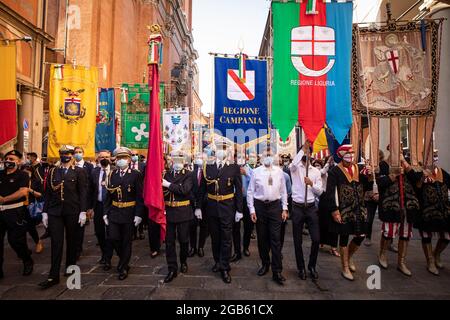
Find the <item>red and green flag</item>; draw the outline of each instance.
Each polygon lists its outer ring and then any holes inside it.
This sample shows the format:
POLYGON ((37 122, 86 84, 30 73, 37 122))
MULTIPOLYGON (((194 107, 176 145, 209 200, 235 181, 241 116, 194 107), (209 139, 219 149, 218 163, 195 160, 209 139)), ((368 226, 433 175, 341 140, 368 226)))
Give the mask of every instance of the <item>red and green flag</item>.
POLYGON ((272 123, 279 131, 281 139, 286 140, 297 121, 303 129, 308 140, 314 142, 318 134, 326 123, 339 142, 345 138, 352 124, 350 87, 351 69, 352 25, 352 16, 353 6, 351 1, 321 0, 311 0, 298 3, 292 0, 287 2, 272 2, 274 45, 274 66, 272 106, 272 123))

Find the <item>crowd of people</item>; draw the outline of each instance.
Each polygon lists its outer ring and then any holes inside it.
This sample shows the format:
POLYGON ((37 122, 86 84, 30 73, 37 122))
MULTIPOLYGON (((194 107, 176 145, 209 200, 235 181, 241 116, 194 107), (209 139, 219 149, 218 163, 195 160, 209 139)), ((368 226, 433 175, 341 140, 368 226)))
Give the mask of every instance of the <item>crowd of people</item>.
POLYGON ((272 270, 272 279, 280 285, 284 284, 282 251, 287 221, 291 221, 297 271, 300 279, 319 279, 319 274, 316 268, 319 250, 327 246, 331 255, 341 258, 341 275, 351 282, 357 269, 353 257, 363 243, 371 247, 373 222, 377 212, 382 223, 378 257, 380 267, 388 268, 387 249, 398 252, 397 269, 406 276, 412 276, 406 262, 408 245, 415 227, 419 231, 428 271, 437 276, 442 266, 441 255, 450 241, 450 227, 449 174, 438 166, 438 154, 435 150, 432 168, 413 168, 402 155, 400 168, 391 168, 381 151, 378 169, 374 171, 368 163, 357 163, 352 145, 343 145, 337 151, 338 164, 330 157, 322 160, 310 158, 311 146, 306 142, 295 156, 276 155, 269 149, 262 154, 234 155, 226 144, 216 144, 214 151, 196 154, 192 162, 185 153, 177 151, 166 156, 162 184, 167 225, 165 238, 162 242, 160 225, 149 218, 149 211, 143 200, 143 183, 146 167, 145 157, 123 146, 111 152, 107 150, 98 151, 95 162, 84 161, 82 147, 63 146, 60 150, 60 160, 52 163, 32 152, 23 155, 17 150, 8 151, 0 160, 0 280, 3 276, 4 239, 6 234, 10 246, 24 263, 23 276, 33 273, 32 251, 28 248, 27 233, 32 237, 37 255, 44 250, 43 239, 51 237, 51 267, 48 277, 38 285, 44 289, 58 285, 65 242, 65 276, 69 275, 67 268, 76 264, 83 252, 84 228, 92 220, 101 255, 99 262, 106 272, 112 269, 111 261, 115 251, 119 258, 117 269, 119 280, 127 279, 133 240, 145 238, 144 227, 148 230, 149 249, 151 258, 159 256, 163 243, 169 272, 163 282, 172 282, 180 273, 188 273, 188 257, 205 255, 204 247, 210 235, 214 263, 212 272, 219 272, 225 284, 232 281, 230 263, 250 255, 250 241, 256 237, 261 267, 255 274, 262 277, 272 270), (310 253, 306 265, 302 239, 305 234, 311 237, 310 253), (35 226, 42 223, 46 232, 40 237, 35 226), (438 238, 433 251, 432 242, 433 234, 438 238), (393 244, 393 240, 398 237, 398 249, 393 244))

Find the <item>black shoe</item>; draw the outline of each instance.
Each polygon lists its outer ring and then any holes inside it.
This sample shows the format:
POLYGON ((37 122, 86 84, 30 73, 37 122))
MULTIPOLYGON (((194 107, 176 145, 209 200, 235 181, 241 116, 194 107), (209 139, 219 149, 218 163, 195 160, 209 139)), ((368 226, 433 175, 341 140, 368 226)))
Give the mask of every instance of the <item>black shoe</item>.
POLYGON ((197 252, 198 251, 194 248, 191 248, 188 253, 188 257, 193 257, 197 252))
POLYGON ((228 271, 222 271, 221 273, 222 279, 224 282, 228 284, 231 283, 231 277, 228 271))
POLYGON ((272 278, 276 283, 280 285, 284 285, 284 281, 286 280, 281 274, 280 272, 275 272, 277 273, 273 273, 273 277, 272 278))
POLYGON ((106 264, 106 260, 103 256, 97 263, 101 265, 105 265, 106 264))
POLYGON ((268 266, 270 265, 263 265, 258 271, 257 275, 259 276, 263 276, 268 273, 270 267, 268 266))
POLYGON ((200 257, 204 257, 204 249, 203 248, 199 248, 198 251, 198 256, 200 257))
POLYGON ((212 272, 216 273, 219 272, 219 266, 217 262, 213 267, 212 270, 212 272))
POLYGON ((308 269, 310 273, 310 275, 313 280, 317 280, 319 277, 318 273, 314 267, 308 267, 308 269))
POLYGON ((247 257, 251 256, 250 255, 250 253, 249 249, 244 249, 243 254, 247 257))
POLYGON ((105 261, 105 263, 103 267, 104 272, 105 271, 107 271, 111 270, 112 267, 111 262, 107 261, 105 261))
POLYGON ((230 262, 236 262, 242 258, 241 254, 235 254, 231 257, 230 262))
POLYGON ((299 270, 298 275, 299 278, 303 280, 306 280, 307 279, 306 270, 304 267, 303 269, 299 270))
POLYGON ((177 277, 177 272, 171 271, 169 271, 169 272, 165 279, 164 278, 164 283, 168 283, 172 281, 173 279, 177 277))
POLYGON ((129 268, 125 268, 119 273, 118 280, 122 280, 121 281, 126 279, 128 276, 128 272, 129 268))
POLYGON ((186 263, 182 263, 180 268, 180 272, 183 273, 187 273, 188 269, 188 267, 186 263))
POLYGON ((32 274, 33 270, 34 263, 33 260, 28 260, 30 261, 24 262, 23 275, 24 276, 28 276, 32 274))
POLYGON ((55 285, 59 284, 59 279, 52 279, 50 278, 46 280, 37 285, 43 289, 47 289, 55 285))

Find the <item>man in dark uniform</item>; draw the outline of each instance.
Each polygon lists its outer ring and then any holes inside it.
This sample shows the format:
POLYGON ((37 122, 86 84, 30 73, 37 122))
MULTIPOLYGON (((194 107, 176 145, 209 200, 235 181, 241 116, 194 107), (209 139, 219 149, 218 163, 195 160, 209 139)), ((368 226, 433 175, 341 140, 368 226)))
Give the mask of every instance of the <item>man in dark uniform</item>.
MULTIPOLYGON (((146 167, 145 163, 140 160, 140 156, 137 151, 138 150, 130 150, 132 151, 132 155, 131 159, 130 168, 138 171, 141 172, 142 176, 145 177, 145 167, 146 167)), ((144 219, 142 223, 137 227, 136 227, 134 231, 134 235, 133 239, 135 240, 139 239, 141 240, 145 239, 144 230, 144 224, 147 224, 147 219, 144 219), (138 237, 138 233, 139 231, 139 235, 138 237)), ((148 216, 148 214, 145 215, 148 216)))
POLYGON ((90 206, 94 208, 94 224, 95 232, 102 254, 99 264, 104 265, 104 271, 111 269, 111 260, 113 252, 112 243, 106 239, 106 227, 103 219, 104 213, 104 203, 106 199, 107 190, 106 189, 106 180, 110 172, 114 170, 110 163, 110 159, 111 155, 110 151, 103 150, 98 153, 97 158, 100 166, 95 168, 92 173, 90 182, 91 186, 92 194, 91 200, 93 201, 90 206))
POLYGON ((188 255, 189 257, 193 257, 197 252, 199 257, 204 257, 204 245, 209 234, 207 217, 206 212, 206 207, 207 201, 205 189, 206 187, 205 181, 202 179, 203 175, 203 159, 201 154, 198 154, 194 162, 194 169, 192 173, 193 187, 193 195, 194 203, 192 204, 195 213, 195 217, 192 221, 190 227, 190 244, 191 248, 188 255), (197 245, 197 230, 199 227, 198 246, 197 245))
POLYGON ((2 266, 3 266, 4 246, 4 237, 8 232, 8 241, 10 245, 24 264, 23 275, 27 276, 31 274, 33 270, 33 262, 27 245, 26 236, 26 221, 24 220, 27 209, 24 202, 28 193, 29 181, 29 177, 27 173, 19 170, 19 164, 23 154, 15 150, 6 153, 4 163, 4 170, 0 171, 0 264, 0 279, 4 277, 2 266))
POLYGON ((142 222, 142 218, 144 214, 143 189, 143 178, 140 172, 129 167, 131 159, 131 152, 128 148, 120 147, 113 152, 116 159, 116 169, 109 174, 106 183, 107 193, 104 205, 104 214, 103 218, 106 225, 108 238, 112 241, 120 260, 117 269, 119 273, 118 279, 123 280, 127 278, 129 270, 129 263, 132 251, 132 243, 134 228, 142 222))
MULTIPOLYGON (((75 166, 82 168, 85 172, 87 178, 90 179, 92 172, 94 168, 93 164, 87 162, 83 159, 84 153, 84 148, 77 146, 74 150, 75 166)), ((77 236, 77 253, 76 257, 78 262, 83 250, 83 246, 85 230, 85 225, 78 227, 77 236)), ((89 220, 93 215, 93 208, 89 207, 87 213, 87 217, 86 224, 89 224, 89 220)), ((93 190, 88 189, 88 195, 89 205, 93 202, 92 197, 93 193, 91 191, 93 190)), ((90 189, 90 183, 89 186, 90 189)))
POLYGON ((207 186, 206 190, 208 199, 207 207, 207 211, 209 222, 209 229, 211 234, 213 255, 215 264, 212 270, 214 272, 221 271, 222 278, 225 283, 231 283, 230 268, 230 261, 232 246, 232 231, 233 223, 239 221, 243 218, 243 204, 242 183, 239 165, 229 163, 226 145, 219 145, 216 152, 216 163, 204 165, 204 178, 207 186))
POLYGON ((79 227, 84 225, 87 219, 88 199, 88 179, 84 170, 74 165, 73 155, 74 151, 73 147, 68 146, 64 146, 59 150, 61 166, 50 169, 47 181, 47 187, 45 191, 44 200, 43 217, 42 221, 45 227, 48 227, 51 235, 51 267, 48 279, 38 284, 44 289, 49 288, 59 283, 60 269, 63 253, 63 248, 64 240, 66 243, 66 268, 72 265, 76 265, 77 243, 79 227))
POLYGON ((166 240, 166 258, 168 265, 169 273, 163 282, 169 283, 177 276, 178 268, 176 252, 176 239, 178 239, 180 246, 180 260, 181 266, 180 271, 185 274, 188 269, 187 264, 187 260, 189 244, 189 225, 194 216, 193 215, 191 204, 191 199, 193 183, 192 178, 192 173, 184 168, 185 158, 181 152, 173 152, 171 155, 171 170, 165 173, 163 179, 163 188, 166 212, 167 227, 166 240))

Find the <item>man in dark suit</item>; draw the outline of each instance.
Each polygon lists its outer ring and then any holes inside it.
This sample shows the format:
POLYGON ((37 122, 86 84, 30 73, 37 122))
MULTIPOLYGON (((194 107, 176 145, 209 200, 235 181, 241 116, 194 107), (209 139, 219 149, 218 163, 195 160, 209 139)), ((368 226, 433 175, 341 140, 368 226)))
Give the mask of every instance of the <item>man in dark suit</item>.
POLYGON ((104 203, 106 199, 106 180, 109 175, 114 169, 110 163, 111 153, 107 150, 103 150, 98 153, 97 159, 100 165, 99 167, 94 168, 90 180, 92 194, 91 201, 91 207, 94 208, 94 226, 95 232, 102 254, 99 264, 104 265, 104 270, 107 271, 111 269, 111 260, 113 252, 112 243, 106 237, 106 227, 103 219, 104 213, 104 203))
POLYGON ((51 269, 47 280, 39 284, 44 289, 51 287, 59 282, 60 268, 63 252, 63 246, 65 240, 66 242, 66 268, 72 265, 76 265, 77 233, 79 226, 84 226, 87 218, 88 200, 88 180, 84 170, 74 165, 73 157, 74 151, 72 147, 68 146, 64 146, 59 150, 61 166, 50 169, 44 199, 43 217, 42 221, 45 227, 48 227, 51 235, 51 269))
POLYGON ((194 168, 192 174, 193 185, 192 194, 193 201, 192 206, 195 213, 195 218, 191 221, 190 230, 190 246, 191 246, 188 257, 193 257, 197 252, 199 257, 204 257, 204 245, 209 234, 206 210, 207 200, 205 189, 206 191, 206 185, 204 179, 202 179, 203 175, 203 159, 202 154, 197 154, 196 158, 194 161, 194 168), (197 247, 197 230, 199 226, 199 230, 198 245, 197 247))
POLYGON ((143 178, 140 172, 129 167, 131 159, 131 152, 128 148, 120 147, 113 152, 116 159, 116 169, 111 172, 106 181, 107 194, 104 204, 104 214, 103 218, 107 228, 107 234, 119 256, 119 263, 117 269, 119 273, 118 279, 123 280, 127 278, 129 270, 129 262, 131 258, 133 233, 134 229, 142 222, 142 218, 144 214, 143 187, 143 178))
POLYGON ((230 164, 228 160, 229 155, 224 144, 219 144, 215 153, 216 159, 215 163, 206 165, 203 178, 207 186, 206 190, 208 199, 207 204, 207 212, 209 223, 209 228, 211 235, 213 255, 215 262, 212 272, 216 272, 221 271, 222 280, 226 283, 231 283, 230 268, 230 262, 232 247, 232 231, 233 223, 239 221, 243 218, 243 200, 241 175, 239 166, 235 164, 230 164))
POLYGON ((170 282, 177 276, 178 270, 176 251, 176 241, 177 237, 180 247, 180 262, 181 266, 180 271, 185 274, 188 270, 187 261, 189 242, 189 227, 190 223, 193 218, 193 214, 191 204, 192 189, 193 185, 192 177, 192 173, 184 168, 185 160, 185 156, 180 152, 176 151, 171 153, 170 170, 164 174, 163 181, 163 188, 166 212, 167 227, 166 240, 166 258, 168 265, 169 272, 164 281, 166 283, 170 282))
MULTIPOLYGON (((87 178, 90 179, 92 172, 94 168, 93 164, 87 162, 83 159, 84 151, 82 147, 78 146, 74 148, 74 152, 75 166, 76 166, 84 170, 87 178)), ((83 251, 83 246, 85 230, 85 225, 78 227, 77 236, 77 250, 76 257, 78 261, 83 251)), ((86 224, 89 224, 89 219, 92 218, 93 212, 93 208, 89 206, 87 213, 87 217, 86 224)), ((92 203, 92 190, 89 189, 87 190, 89 205, 92 203)))

